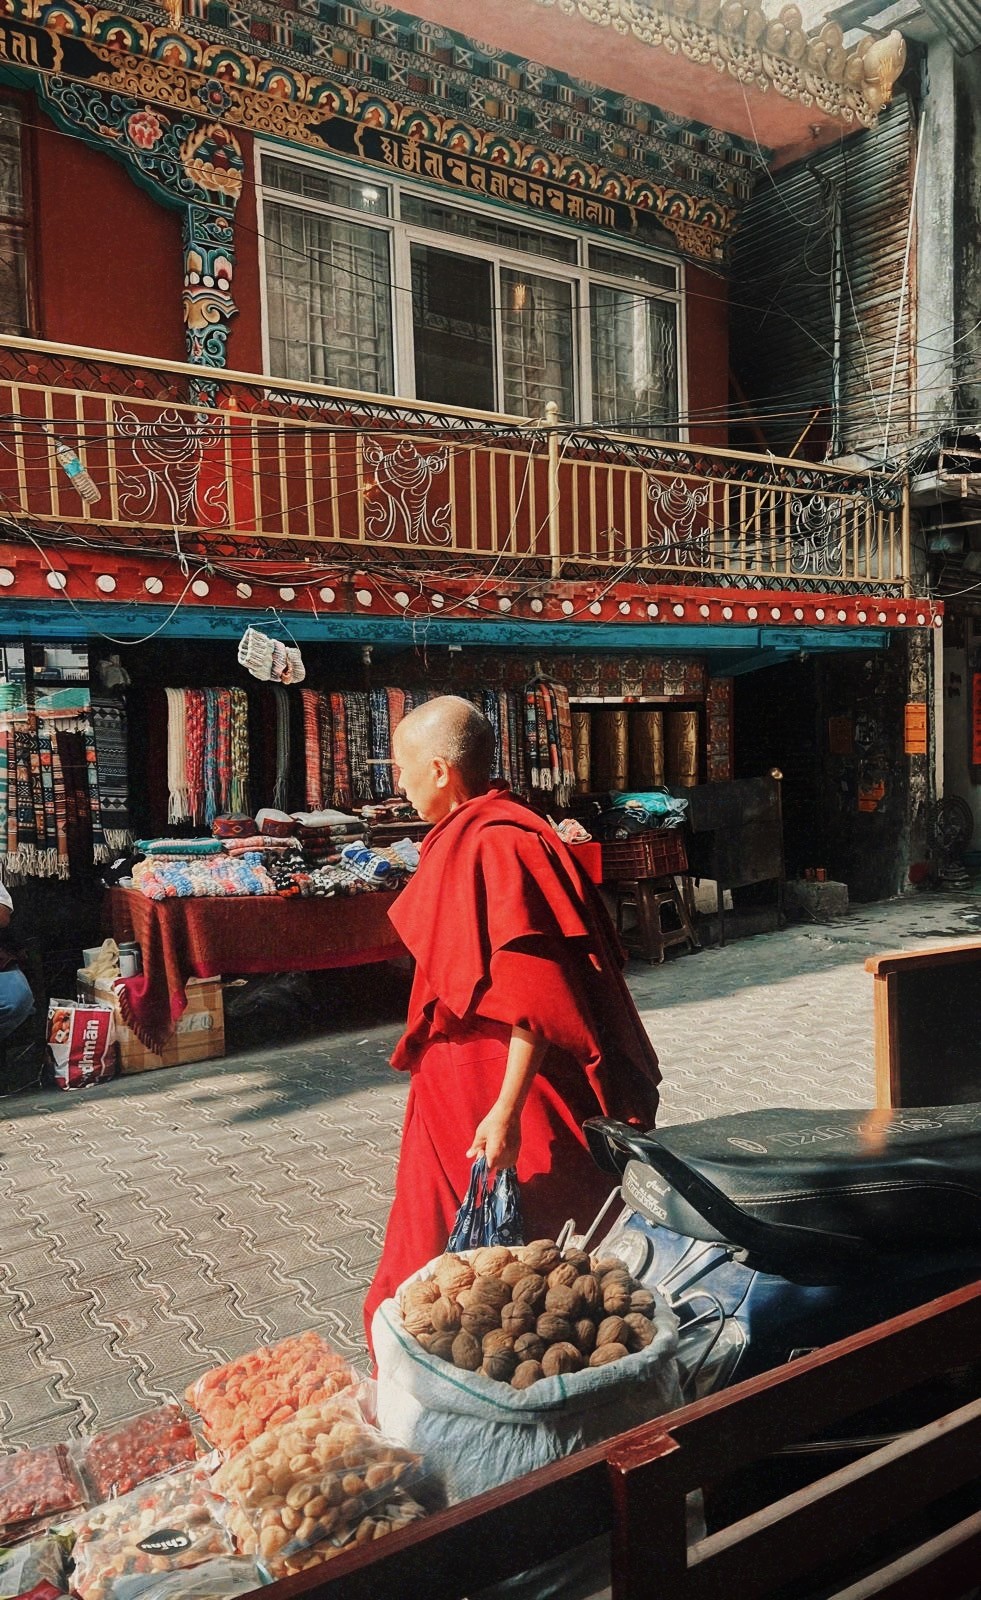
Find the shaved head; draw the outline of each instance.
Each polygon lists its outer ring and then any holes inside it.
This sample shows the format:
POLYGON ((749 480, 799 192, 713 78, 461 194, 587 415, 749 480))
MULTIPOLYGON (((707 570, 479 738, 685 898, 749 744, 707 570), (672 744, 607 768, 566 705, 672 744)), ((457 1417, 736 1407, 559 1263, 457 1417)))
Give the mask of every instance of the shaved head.
POLYGON ((396 728, 396 739, 403 750, 409 745, 416 754, 426 760, 441 759, 458 772, 467 790, 474 794, 482 792, 489 784, 495 749, 495 735, 491 724, 472 703, 460 697, 447 695, 425 702, 407 715, 396 728))

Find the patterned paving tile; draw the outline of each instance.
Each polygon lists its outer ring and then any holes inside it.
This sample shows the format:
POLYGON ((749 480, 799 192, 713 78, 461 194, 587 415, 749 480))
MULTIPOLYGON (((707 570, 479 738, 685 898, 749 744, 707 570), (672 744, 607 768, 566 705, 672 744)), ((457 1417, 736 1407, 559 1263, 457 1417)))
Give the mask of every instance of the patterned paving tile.
MULTIPOLYGON (((201 1370, 264 1341, 312 1326, 363 1361, 361 1307, 383 1236, 407 1085, 385 1065, 398 1029, 374 1026, 193 1067, 122 1080, 78 1095, 39 1094, 0 1102, 0 1212, 5 1222, 0 1262, 0 1448, 55 1439, 128 1416, 183 1389, 201 1370)), ((662 1122, 678 1122, 758 1105, 855 1106, 872 1101, 871 980, 862 968, 868 953, 981 934, 978 901, 928 896, 858 910, 835 927, 804 926, 669 961, 661 968, 632 965, 627 976, 663 1064, 662 1122)))

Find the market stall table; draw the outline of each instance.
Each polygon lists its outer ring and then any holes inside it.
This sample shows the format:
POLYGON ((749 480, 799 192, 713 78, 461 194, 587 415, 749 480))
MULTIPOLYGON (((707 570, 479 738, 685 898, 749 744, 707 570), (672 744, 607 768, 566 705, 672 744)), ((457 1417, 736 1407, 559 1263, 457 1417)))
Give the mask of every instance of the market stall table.
POLYGON ((387 915, 398 891, 373 891, 354 896, 316 897, 241 896, 152 900, 135 890, 116 887, 106 893, 106 924, 116 943, 136 941, 142 949, 144 973, 119 985, 123 1017, 148 1049, 160 1052, 186 1007, 185 985, 188 978, 320 970, 388 961, 405 953, 387 915))

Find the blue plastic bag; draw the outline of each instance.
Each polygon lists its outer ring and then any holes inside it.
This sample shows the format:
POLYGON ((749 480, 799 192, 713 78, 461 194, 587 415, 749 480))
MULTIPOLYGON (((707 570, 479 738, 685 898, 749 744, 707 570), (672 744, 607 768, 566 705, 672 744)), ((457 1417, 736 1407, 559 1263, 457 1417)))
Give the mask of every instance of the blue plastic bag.
POLYGON ((523 1228, 520 1205, 520 1196, 515 1167, 499 1171, 493 1184, 489 1184, 486 1160, 481 1155, 473 1163, 467 1195, 457 1214, 447 1247, 451 1253, 495 1245, 513 1246, 523 1244, 523 1228))

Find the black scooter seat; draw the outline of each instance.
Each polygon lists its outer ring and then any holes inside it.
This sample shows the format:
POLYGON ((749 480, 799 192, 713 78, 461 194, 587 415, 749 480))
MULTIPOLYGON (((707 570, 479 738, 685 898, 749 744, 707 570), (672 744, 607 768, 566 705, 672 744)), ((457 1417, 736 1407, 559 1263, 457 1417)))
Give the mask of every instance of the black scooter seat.
POLYGON ((769 1253, 768 1232, 792 1245, 791 1234, 805 1232, 816 1249, 823 1236, 827 1250, 834 1255, 836 1242, 850 1242, 856 1254, 901 1251, 925 1244, 948 1249, 981 1244, 981 1104, 885 1111, 768 1109, 650 1131, 646 1136, 601 1118, 585 1124, 593 1154, 607 1170, 625 1172, 624 1195, 674 1232, 704 1240, 753 1241, 754 1248, 769 1253), (648 1193, 644 1194, 645 1176, 640 1164, 649 1171, 648 1193))

